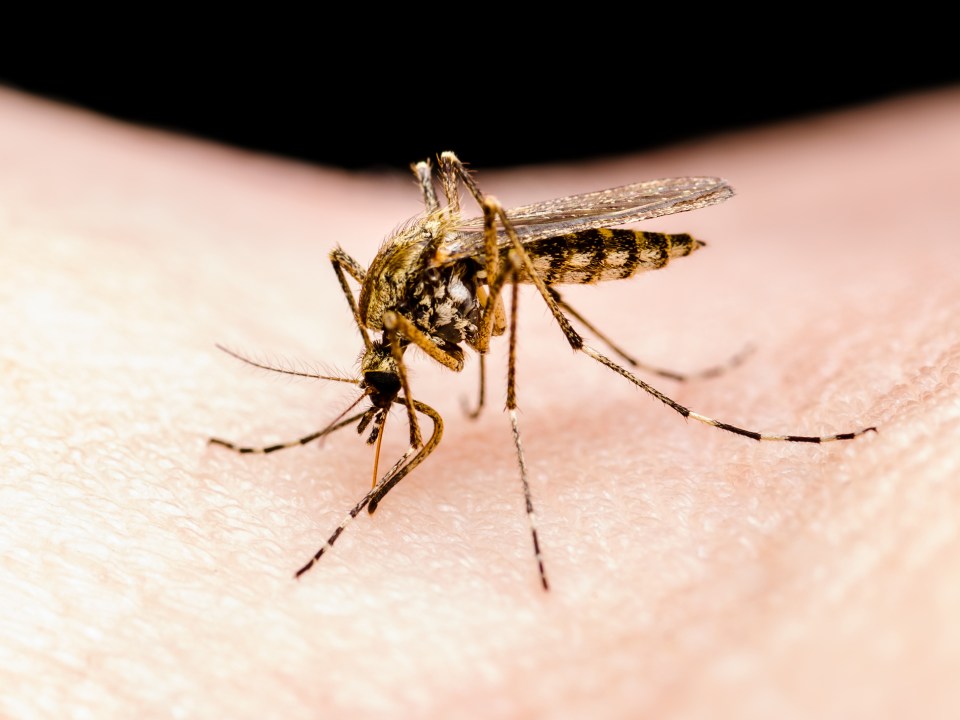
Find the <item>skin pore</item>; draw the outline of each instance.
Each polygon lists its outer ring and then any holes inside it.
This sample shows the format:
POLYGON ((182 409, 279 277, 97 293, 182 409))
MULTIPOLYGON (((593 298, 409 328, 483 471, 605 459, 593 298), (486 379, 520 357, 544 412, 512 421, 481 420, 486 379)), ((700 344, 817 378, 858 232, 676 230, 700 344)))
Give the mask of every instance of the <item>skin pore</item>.
MULTIPOLYGON (((826 445, 759 443, 684 419, 567 344, 532 287, 519 293, 518 415, 550 593, 539 586, 505 400, 506 335, 491 342, 486 411, 472 422, 460 406, 476 394, 476 355, 459 375, 410 350, 411 391, 444 416, 444 437, 436 452, 389 493, 373 517, 361 514, 311 572, 292 578, 371 485, 372 450, 351 428, 304 447, 256 457, 205 445, 211 435, 254 446, 288 441, 324 427, 357 398, 353 385, 292 379, 249 368, 214 348, 216 343, 278 367, 354 377, 362 343, 327 256, 337 244, 365 265, 388 234, 422 207, 412 176, 352 174, 276 160, 134 127, 5 91, 0 92, 0 295, 4 303, 0 395, 3 464, 0 581, 0 715, 206 717, 855 716, 937 716, 960 701, 955 679, 960 662, 958 513, 960 509, 960 284, 956 280, 960 218, 960 92, 944 91, 657 152, 572 165, 477 173, 476 181, 508 207, 658 177, 713 174, 727 179, 738 194, 721 205, 647 222, 643 229, 691 233, 708 246, 660 271, 592 287, 560 287, 575 310, 643 361, 684 373, 712 366, 753 347, 744 362, 716 378, 683 382, 637 374, 694 411, 762 433, 831 434, 877 425, 879 433, 826 445)), ((387 420, 380 465, 387 468, 406 448, 405 413, 397 406, 387 420)))

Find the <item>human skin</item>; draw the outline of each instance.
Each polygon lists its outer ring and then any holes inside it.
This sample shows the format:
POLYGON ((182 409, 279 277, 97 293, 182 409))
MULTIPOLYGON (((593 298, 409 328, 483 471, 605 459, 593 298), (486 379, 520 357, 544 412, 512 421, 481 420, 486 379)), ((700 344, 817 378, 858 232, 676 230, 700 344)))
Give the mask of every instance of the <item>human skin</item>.
MULTIPOLYGON (((372 450, 349 428, 316 445, 246 457, 205 443, 211 434, 253 446, 289 440, 325 426, 358 394, 352 386, 291 379, 250 368, 215 349, 215 342, 277 366, 354 377, 361 341, 326 255, 337 244, 366 266, 388 233, 420 209, 413 176, 353 174, 263 157, 111 121, 9 92, 0 92, 0 290, 4 342, 0 359, 0 716, 7 717, 727 717, 948 717, 960 704, 960 536, 960 239, 960 92, 954 89, 649 153, 578 164, 477 173, 478 184, 508 206, 668 175, 719 175, 738 193, 723 205, 646 222, 645 229, 692 232, 709 246, 661 270, 621 282, 563 290, 571 305, 642 360, 683 372, 713 365, 751 345, 755 352, 721 377, 682 383, 643 375, 659 389, 698 412, 760 432, 827 434, 877 425, 878 433, 826 445, 759 443, 686 420, 569 346, 531 287, 520 292, 518 382, 520 424, 550 592, 538 582, 504 398, 507 339, 493 339, 486 410, 477 422, 464 417, 460 399, 476 393, 476 357, 457 375, 410 351, 412 393, 444 415, 446 432, 437 451, 393 490, 373 516, 360 515, 321 562, 296 582, 292 573, 316 551, 371 483, 372 450)), ((404 450, 404 413, 397 408, 388 421, 381 467, 404 450)))

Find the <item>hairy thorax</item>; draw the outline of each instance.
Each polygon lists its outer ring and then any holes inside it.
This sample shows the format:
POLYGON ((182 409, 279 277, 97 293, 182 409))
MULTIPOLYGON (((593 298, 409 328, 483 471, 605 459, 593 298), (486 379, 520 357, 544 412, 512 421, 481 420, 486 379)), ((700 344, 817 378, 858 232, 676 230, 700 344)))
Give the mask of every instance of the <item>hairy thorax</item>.
POLYGON ((474 339, 479 328, 481 307, 478 297, 481 267, 477 261, 468 258, 448 264, 438 264, 437 249, 452 238, 452 230, 446 218, 441 215, 433 215, 400 232, 382 247, 368 269, 359 298, 360 321, 365 327, 378 331, 383 329, 383 313, 393 311, 404 316, 443 348, 474 339))

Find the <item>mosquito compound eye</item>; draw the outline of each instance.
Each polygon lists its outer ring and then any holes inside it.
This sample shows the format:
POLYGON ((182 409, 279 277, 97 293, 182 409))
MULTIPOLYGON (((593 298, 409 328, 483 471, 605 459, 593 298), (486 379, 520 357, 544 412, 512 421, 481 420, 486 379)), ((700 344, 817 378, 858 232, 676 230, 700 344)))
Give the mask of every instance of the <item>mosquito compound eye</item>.
POLYGON ((369 371, 364 374, 364 382, 366 386, 372 390, 371 395, 371 401, 378 407, 388 407, 399 394, 401 387, 401 382, 398 376, 393 373, 377 371, 369 371))

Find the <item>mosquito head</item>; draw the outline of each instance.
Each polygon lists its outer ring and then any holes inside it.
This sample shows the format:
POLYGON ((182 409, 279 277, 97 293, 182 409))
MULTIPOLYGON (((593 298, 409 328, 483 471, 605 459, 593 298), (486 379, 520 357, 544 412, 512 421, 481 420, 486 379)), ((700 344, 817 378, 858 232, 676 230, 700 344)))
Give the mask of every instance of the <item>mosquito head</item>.
POLYGON ((390 407, 400 392, 401 388, 401 383, 397 366, 388 346, 379 341, 374 343, 365 353, 361 362, 361 369, 363 376, 363 387, 369 396, 374 407, 386 409, 390 407))

